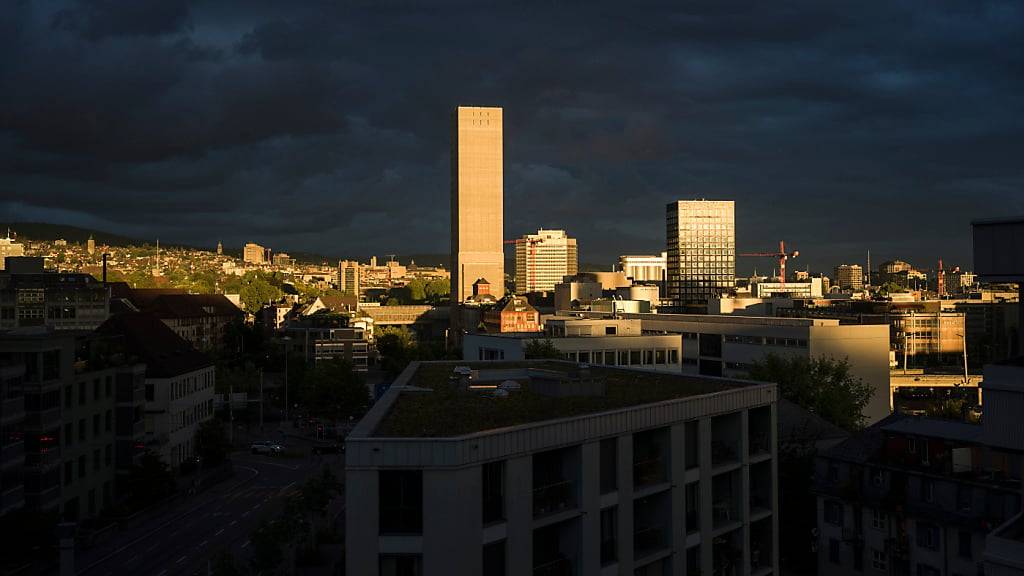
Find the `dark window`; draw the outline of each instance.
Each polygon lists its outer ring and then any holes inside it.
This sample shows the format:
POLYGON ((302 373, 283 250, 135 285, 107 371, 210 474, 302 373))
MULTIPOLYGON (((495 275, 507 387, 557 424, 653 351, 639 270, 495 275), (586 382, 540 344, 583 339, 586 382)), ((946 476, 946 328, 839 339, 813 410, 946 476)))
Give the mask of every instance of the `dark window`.
POLYGON ((98 448, 93 450, 93 470, 96 471, 100 470, 101 464, 100 455, 100 451, 98 448))
POLYGON ((68 486, 72 484, 73 480, 73 470, 74 466, 72 461, 66 461, 64 464, 64 486, 68 486))
POLYGON ((111 410, 107 410, 105 414, 105 419, 104 425, 105 427, 105 431, 110 432, 112 428, 112 414, 111 410))
POLYGON ((78 457, 78 478, 84 478, 86 474, 86 457, 83 455, 78 457))
POLYGON ((80 441, 85 440, 87 436, 86 435, 86 419, 79 419, 79 427, 78 437, 80 441))
POLYGON ((685 511, 686 531, 689 533, 698 531, 700 528, 699 517, 700 519, 700 482, 694 482, 685 486, 685 511))
POLYGON ((93 381, 93 399, 98 401, 101 397, 101 389, 100 385, 101 383, 98 378, 93 381))
POLYGON ((151 402, 155 400, 154 385, 148 383, 145 387, 145 397, 146 401, 150 401, 151 402))
POLYGON ((970 532, 964 531, 959 531, 958 536, 958 556, 969 559, 973 558, 972 543, 972 536, 970 532))
POLYGON ((64 445, 69 446, 74 442, 73 425, 70 423, 65 423, 64 428, 64 445))
POLYGON ((618 529, 617 520, 617 507, 611 507, 602 510, 600 518, 600 549, 601 565, 607 565, 617 561, 617 549, 618 545, 617 538, 618 529))
POLYGON ((933 481, 929 478, 921 478, 921 497, 922 501, 930 503, 933 502, 934 494, 934 485, 933 481))
POLYGON ((617 463, 617 438, 609 438, 601 441, 600 446, 600 491, 602 495, 617 490, 617 474, 618 470, 617 463))
POLYGON ((487 463, 482 466, 483 508, 483 520, 484 524, 503 521, 505 517, 505 461, 487 463))
POLYGON ((844 512, 842 503, 837 501, 826 501, 824 510, 825 520, 827 523, 838 526, 843 526, 844 512))
POLYGON ((645 431, 633 435, 633 478, 635 487, 657 484, 668 480, 668 447, 669 441, 667 428, 659 428, 645 431))
POLYGON ((498 576, 503 576, 507 573, 506 550, 506 541, 503 540, 484 545, 483 550, 483 570, 482 574, 498 576))
POLYGON ((99 414, 93 414, 93 436, 98 436, 100 433, 100 426, 101 418, 99 414))
POLYGON ((699 352, 701 356, 721 358, 722 354, 722 336, 717 334, 700 334, 699 341, 699 352))
POLYGON ((917 566, 917 576, 939 576, 940 572, 937 568, 924 564, 919 563, 917 566))
POLYGON ((935 549, 938 547, 938 530, 937 526, 929 522, 917 521, 917 545, 920 547, 935 549))
POLYGON ((864 560, 864 544, 859 542, 854 544, 853 554, 854 566, 854 570, 858 572, 863 572, 864 560))
POLYGON ((840 564, 840 544, 839 540, 835 539, 829 539, 829 561, 834 564, 840 564))
POLYGON ((73 390, 71 385, 64 386, 64 406, 71 409, 73 401, 73 390))
POLYGON ((112 394, 112 376, 106 376, 104 385, 105 389, 105 397, 110 398, 112 394))
POLYGON ((379 569, 380 576, 422 576, 422 558, 420 555, 406 554, 396 555, 386 554, 380 556, 379 569))
POLYGON ((380 533, 416 534, 422 532, 422 471, 379 471, 379 505, 380 533))
POLYGON ((685 465, 686 469, 691 469, 699 466, 699 422, 696 420, 685 422, 684 434, 685 438, 685 465))
POLYGON ((87 382, 80 382, 78 389, 78 401, 79 405, 84 405, 86 402, 86 390, 87 382))
POLYGON ((605 334, 608 335, 615 335, 616 333, 616 326, 606 326, 605 329, 605 334))

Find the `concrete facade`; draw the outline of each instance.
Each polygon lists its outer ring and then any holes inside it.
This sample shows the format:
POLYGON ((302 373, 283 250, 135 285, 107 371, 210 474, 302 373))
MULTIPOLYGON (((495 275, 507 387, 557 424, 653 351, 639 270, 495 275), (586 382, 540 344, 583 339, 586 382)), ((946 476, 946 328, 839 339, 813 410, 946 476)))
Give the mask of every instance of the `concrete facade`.
POLYGON ((472 283, 483 277, 491 284, 491 292, 499 300, 504 294, 503 211, 503 112, 502 108, 466 107, 460 106, 453 112, 451 142, 451 300, 454 306, 463 302, 472 294, 472 283))

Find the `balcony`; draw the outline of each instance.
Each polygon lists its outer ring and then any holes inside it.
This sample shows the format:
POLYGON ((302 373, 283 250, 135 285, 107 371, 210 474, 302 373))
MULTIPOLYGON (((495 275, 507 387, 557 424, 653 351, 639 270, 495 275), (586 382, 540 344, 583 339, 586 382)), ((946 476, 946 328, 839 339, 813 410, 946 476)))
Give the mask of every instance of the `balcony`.
POLYGON ((634 486, 637 488, 659 484, 667 482, 666 465, 665 461, 660 457, 656 457, 639 461, 634 464, 633 473, 634 486))
POLYGON ((0 403, 0 416, 3 416, 1 421, 4 425, 24 419, 26 414, 24 404, 24 399, 21 395, 17 397, 4 399, 0 403))
POLYGON ((569 558, 561 558, 549 561, 534 567, 533 572, 533 576, 575 576, 573 559, 569 558))
POLYGON ((640 559, 667 548, 668 535, 668 531, 664 525, 651 525, 649 526, 644 526, 635 531, 633 536, 635 556, 636 559, 640 559))
POLYGON ((534 516, 538 517, 557 513, 576 508, 575 495, 575 486, 573 482, 565 480, 538 487, 533 490, 533 504, 534 516))
POLYGON ((738 452, 733 445, 718 441, 712 441, 711 445, 712 453, 712 467, 719 467, 739 463, 738 452))
POLYGON ((0 470, 6 470, 13 467, 22 465, 24 462, 24 441, 17 441, 0 447, 0 470))

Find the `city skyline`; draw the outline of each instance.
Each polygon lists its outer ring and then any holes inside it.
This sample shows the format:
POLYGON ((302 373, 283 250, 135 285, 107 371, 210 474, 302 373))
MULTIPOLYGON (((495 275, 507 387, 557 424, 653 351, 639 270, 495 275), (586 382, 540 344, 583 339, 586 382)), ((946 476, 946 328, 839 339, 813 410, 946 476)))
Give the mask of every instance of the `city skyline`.
POLYGON ((939 259, 969 267, 967 220, 987 214, 986 205, 1002 205, 1008 213, 1024 212, 1015 125, 1020 107, 1014 56, 1021 14, 1012 8, 981 4, 964 13, 874 5, 858 11, 814 5, 783 12, 770 7, 704 8, 612 18, 600 8, 549 23, 520 11, 412 13, 291 6, 286 14, 269 5, 233 17, 203 3, 163 12, 129 14, 104 27, 100 8, 17 6, 5 68, 11 105, 0 117, 5 157, 0 218, 68 223, 174 242, 241 244, 250 239, 291 251, 330 252, 342 244, 342 257, 385 252, 446 253, 447 129, 443 115, 459 102, 502 105, 506 112, 506 239, 542 227, 568 228, 579 239, 583 262, 613 262, 620 253, 658 253, 664 247, 656 228, 664 202, 695 197, 736 200, 738 250, 761 251, 784 239, 803 251, 794 267, 829 270, 838 262, 862 261, 868 247, 880 260, 899 257, 920 266, 939 259), (524 29, 556 49, 554 59, 518 47, 524 29), (395 46, 361 59, 351 49, 377 43, 395 46), (372 24, 384 17, 410 33, 397 37, 372 24), (58 87, 33 70, 67 71, 58 87), (624 56, 644 59, 642 68, 617 64, 624 56), (464 28, 488 31, 486 37, 453 33, 464 28), (53 122, 37 122, 45 101, 53 122), (32 39, 45 37, 52 48, 43 52, 32 39), (104 64, 110 56, 124 61, 115 71, 104 64), (905 24, 915 29, 912 35, 896 33, 905 24), (535 217, 538 202, 550 213, 535 217))

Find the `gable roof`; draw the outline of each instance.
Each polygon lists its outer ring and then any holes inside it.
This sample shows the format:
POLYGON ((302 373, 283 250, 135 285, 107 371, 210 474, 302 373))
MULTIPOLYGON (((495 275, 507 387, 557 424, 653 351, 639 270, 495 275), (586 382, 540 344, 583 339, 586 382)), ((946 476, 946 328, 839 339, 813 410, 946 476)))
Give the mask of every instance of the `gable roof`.
POLYGON ((213 365, 212 359, 192 347, 190 343, 180 337, 176 333, 153 314, 144 312, 128 312, 111 317, 97 329, 97 333, 123 335, 127 349, 147 365, 146 376, 152 378, 167 378, 180 375, 213 365))

